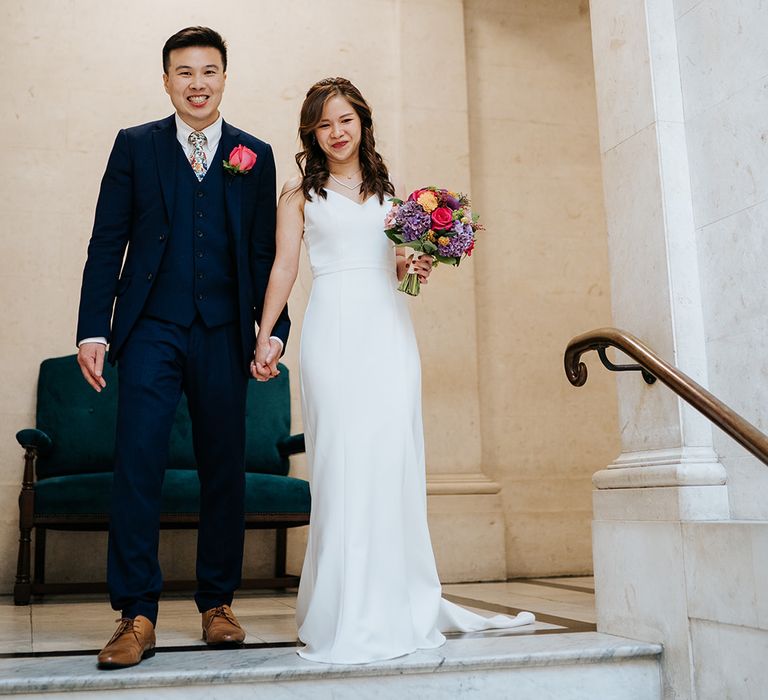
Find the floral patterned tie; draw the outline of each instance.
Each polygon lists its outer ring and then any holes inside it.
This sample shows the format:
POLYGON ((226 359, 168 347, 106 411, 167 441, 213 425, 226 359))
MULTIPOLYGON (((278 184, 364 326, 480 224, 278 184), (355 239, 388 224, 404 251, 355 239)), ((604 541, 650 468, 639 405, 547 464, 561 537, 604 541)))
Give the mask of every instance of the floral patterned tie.
POLYGON ((208 165, 203 145, 207 143, 207 137, 202 131, 193 131, 188 138, 189 143, 193 146, 189 159, 192 168, 198 180, 202 181, 206 174, 208 165))

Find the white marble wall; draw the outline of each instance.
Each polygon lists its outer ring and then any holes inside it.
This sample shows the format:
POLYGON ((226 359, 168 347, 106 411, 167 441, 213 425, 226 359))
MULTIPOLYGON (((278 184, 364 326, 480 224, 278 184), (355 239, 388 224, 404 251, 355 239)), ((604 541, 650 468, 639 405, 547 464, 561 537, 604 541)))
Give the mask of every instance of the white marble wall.
POLYGON ((704 522, 615 522, 599 521, 594 523, 595 571, 599 631, 663 643, 665 648, 662 669, 666 698, 708 700, 712 698, 763 698, 768 679, 765 661, 768 656, 768 523, 740 521, 704 522))
MULTIPOLYGON (((768 8, 759 0, 677 2, 676 21, 693 204, 701 279, 710 389, 759 428, 768 433, 768 358, 764 350, 768 332, 768 277, 765 273, 765 262, 768 257, 768 71, 768 8)), ((715 447, 727 470, 732 515, 736 518, 768 519, 768 466, 761 464, 720 432, 715 433, 715 447)))
MULTIPOLYGON (((767 10, 763 2, 702 0, 591 0, 593 34, 616 325, 637 324, 629 329, 765 430, 768 366, 764 357, 768 288, 763 270, 768 203, 768 140, 765 117, 768 95, 767 10)), ((767 519, 768 470, 661 387, 646 387, 631 377, 620 377, 619 387, 624 455, 596 477, 594 547, 599 629, 665 643, 663 671, 666 698, 761 698, 765 689, 766 611, 766 522, 744 523, 739 518, 767 519)))
POLYGON ((685 572, 682 567, 683 545, 680 524, 675 522, 617 522, 595 521, 593 525, 593 538, 598 631, 617 635, 630 634, 633 638, 664 643, 662 675, 666 698, 684 699, 693 698, 689 663, 690 647, 688 638, 685 572))
POLYGON ((768 667, 765 662, 768 657, 768 523, 742 522, 720 523, 687 523, 683 527, 689 617, 691 621, 691 647, 695 686, 698 698, 762 698, 768 686, 768 667))

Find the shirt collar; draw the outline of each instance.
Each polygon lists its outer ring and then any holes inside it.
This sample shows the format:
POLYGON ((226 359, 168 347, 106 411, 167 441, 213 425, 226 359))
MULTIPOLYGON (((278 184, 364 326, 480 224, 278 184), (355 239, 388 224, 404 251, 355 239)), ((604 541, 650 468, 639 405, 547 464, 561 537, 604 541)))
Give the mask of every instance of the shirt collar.
MULTIPOLYGON (((206 136, 207 142, 207 148, 209 152, 214 153, 221 139, 223 119, 220 113, 219 116, 215 122, 201 131, 206 136)), ((178 140, 184 144, 188 144, 189 135, 195 131, 195 130, 183 121, 180 116, 176 112, 175 119, 178 140)))

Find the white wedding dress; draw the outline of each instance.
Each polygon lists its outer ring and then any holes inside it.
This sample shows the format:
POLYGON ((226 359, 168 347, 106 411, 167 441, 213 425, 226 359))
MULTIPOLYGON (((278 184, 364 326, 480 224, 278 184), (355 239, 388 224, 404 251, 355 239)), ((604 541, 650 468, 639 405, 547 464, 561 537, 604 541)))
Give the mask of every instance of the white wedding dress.
POLYGON ((310 529, 296 607, 302 658, 329 663, 356 664, 397 657, 421 649, 438 647, 444 643, 443 630, 471 631, 520 626, 535 621, 532 613, 486 618, 442 599, 427 523, 425 469, 420 388, 420 358, 407 306, 407 296, 398 291, 393 246, 384 233, 383 221, 390 206, 373 196, 361 205, 329 189, 326 200, 316 196, 306 202, 304 235, 314 279, 302 331, 300 357, 302 403, 312 500, 310 529))

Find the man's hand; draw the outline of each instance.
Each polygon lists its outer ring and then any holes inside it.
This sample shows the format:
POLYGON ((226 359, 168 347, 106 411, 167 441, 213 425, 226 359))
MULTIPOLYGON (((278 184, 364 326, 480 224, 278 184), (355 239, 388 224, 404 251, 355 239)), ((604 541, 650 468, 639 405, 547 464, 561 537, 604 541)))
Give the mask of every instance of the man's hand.
POLYGON ((266 381, 279 375, 279 371, 276 366, 282 350, 282 343, 272 338, 265 341, 257 340, 257 342, 254 359, 251 364, 251 375, 259 381, 266 381))
POLYGON ((412 272, 416 273, 421 284, 428 284, 428 278, 431 273, 433 265, 433 259, 431 255, 421 254, 416 260, 412 262, 412 272))
POLYGON ((106 382, 102 375, 103 371, 104 361, 106 347, 103 343, 91 342, 89 343, 83 343, 79 346, 77 360, 85 380, 99 393, 106 386, 106 382))

